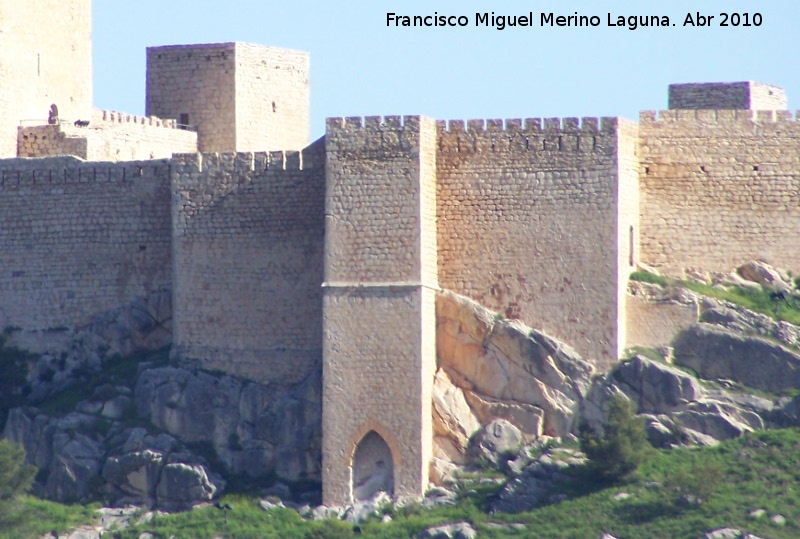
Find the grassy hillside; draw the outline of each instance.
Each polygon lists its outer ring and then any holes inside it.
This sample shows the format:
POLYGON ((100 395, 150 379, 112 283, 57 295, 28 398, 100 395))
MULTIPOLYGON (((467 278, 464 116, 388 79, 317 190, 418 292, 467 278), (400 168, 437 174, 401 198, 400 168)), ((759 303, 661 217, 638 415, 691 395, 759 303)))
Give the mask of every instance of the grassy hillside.
MULTIPOLYGON (((599 538, 605 531, 621 539, 698 538, 711 529, 730 526, 749 531, 762 538, 787 539, 800 537, 800 429, 756 433, 709 448, 690 448, 655 452, 633 480, 623 485, 604 486, 585 481, 575 482, 565 493, 569 500, 516 515, 489 514, 484 510, 492 489, 464 492, 459 506, 426 511, 417 506, 385 510, 393 519, 390 523, 369 522, 357 527, 337 521, 307 522, 290 510, 263 511, 258 505, 258 498, 231 496, 222 500, 233 507, 229 512, 210 507, 181 514, 157 517, 153 522, 115 533, 121 539, 136 538, 146 530, 158 538, 341 538, 358 537, 381 538, 407 538, 430 526, 446 522, 470 521, 483 538, 527 537, 534 538, 599 538), (787 519, 784 525, 775 524, 770 517, 778 513, 787 519), (757 519, 749 515, 758 508, 766 512, 757 519)), ((38 521, 38 529, 47 529, 45 513, 60 510, 58 506, 24 498, 20 503, 27 507, 41 507, 32 518, 38 521)), ((29 530, 16 522, 0 522, 0 537, 26 537, 15 530, 29 530)))

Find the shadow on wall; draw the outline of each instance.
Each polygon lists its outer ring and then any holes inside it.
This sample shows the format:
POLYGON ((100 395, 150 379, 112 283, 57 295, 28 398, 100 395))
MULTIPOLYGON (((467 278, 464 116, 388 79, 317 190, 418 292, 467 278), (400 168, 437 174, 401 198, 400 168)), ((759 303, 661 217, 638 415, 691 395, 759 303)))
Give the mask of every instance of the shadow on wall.
POLYGON ((361 440, 355 450, 351 466, 352 494, 354 501, 361 501, 370 499, 380 492, 384 492, 393 497, 394 477, 393 460, 390 448, 381 436, 374 431, 369 431, 361 440))

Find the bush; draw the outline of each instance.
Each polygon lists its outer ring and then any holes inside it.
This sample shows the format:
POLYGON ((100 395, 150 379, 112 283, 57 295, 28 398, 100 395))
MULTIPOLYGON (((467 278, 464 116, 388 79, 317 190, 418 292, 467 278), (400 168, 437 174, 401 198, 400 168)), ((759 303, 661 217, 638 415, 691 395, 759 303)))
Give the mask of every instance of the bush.
POLYGON ((610 402, 607 421, 604 427, 604 433, 601 438, 585 423, 581 424, 579 436, 581 449, 588 458, 590 470, 597 479, 604 481, 614 481, 626 479, 635 473, 638 468, 646 459, 652 448, 646 438, 644 420, 635 416, 632 404, 623 396, 615 395, 610 402))
POLYGON ((724 477, 723 468, 718 462, 705 462, 688 468, 682 468, 667 475, 665 485, 668 489, 679 494, 678 502, 694 499, 696 504, 706 502, 716 490, 724 477))
POLYGON ((10 499, 29 490, 37 472, 37 468, 24 463, 25 456, 25 452, 22 446, 13 443, 7 440, 0 440, 0 501, 10 499))

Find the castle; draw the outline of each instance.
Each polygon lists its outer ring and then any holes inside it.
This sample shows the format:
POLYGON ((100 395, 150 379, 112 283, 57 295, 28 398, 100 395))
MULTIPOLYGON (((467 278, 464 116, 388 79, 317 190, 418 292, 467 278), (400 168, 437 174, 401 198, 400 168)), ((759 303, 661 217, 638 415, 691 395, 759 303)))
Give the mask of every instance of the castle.
POLYGON ((392 472, 395 497, 419 496, 427 488, 431 451, 431 391, 436 363, 436 293, 448 289, 566 341, 602 369, 616 362, 625 346, 641 343, 645 321, 626 295, 627 278, 640 262, 676 276, 686 271, 723 272, 756 257, 795 271, 800 268, 800 125, 788 110, 782 89, 754 82, 671 85, 669 111, 641 113, 638 123, 620 118, 572 118, 440 121, 418 116, 328 119, 325 136, 309 144, 309 61, 305 53, 238 43, 159 47, 147 49, 147 117, 92 110, 90 0, 0 1, 0 83, 4 97, 0 105, 0 325, 35 330, 82 326, 111 309, 167 292, 172 299, 172 350, 176 358, 266 383, 294 384, 315 368, 323 371, 323 497, 328 505, 352 501, 357 480, 384 465, 392 472))

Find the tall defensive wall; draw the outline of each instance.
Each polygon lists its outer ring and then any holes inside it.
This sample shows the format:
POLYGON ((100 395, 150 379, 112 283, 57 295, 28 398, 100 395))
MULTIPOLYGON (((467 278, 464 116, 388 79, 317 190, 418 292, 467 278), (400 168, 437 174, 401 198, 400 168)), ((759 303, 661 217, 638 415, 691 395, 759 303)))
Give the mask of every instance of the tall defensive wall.
POLYGON ((34 1, 0 0, 0 48, 2 54, 0 68, 0 158, 16 157, 17 128, 21 121, 30 120, 46 123, 51 104, 56 104, 61 117, 73 120, 90 119, 92 108, 91 9, 91 0, 38 0, 34 1))
POLYGON ((182 358, 197 360, 205 368, 220 370, 268 384, 297 383, 312 370, 321 368, 322 342, 322 298, 324 222, 325 164, 323 141, 317 141, 302 152, 213 153, 176 155, 173 159, 172 204, 174 282, 174 353, 182 358))
POLYGON ((31 160, 16 159, 0 161, 0 243, 4 251, 0 263, 0 326, 34 330, 83 327, 91 324, 95 317, 170 289, 172 278, 170 191, 170 163, 165 160, 130 162, 118 164, 105 162, 86 163, 72 156, 31 160))
POLYGON ((471 298, 488 307, 541 329, 573 345, 582 355, 606 366, 617 360, 625 342, 625 286, 636 257, 638 236, 637 135, 635 123, 616 118, 550 119, 455 121, 439 124, 437 162, 437 197, 439 281, 442 287, 471 298))
POLYGON ((672 110, 656 113, 651 111, 643 112, 640 119, 641 151, 642 261, 676 274, 688 268, 703 271, 726 272, 749 260, 762 258, 777 266, 797 271, 800 267, 800 253, 798 197, 800 190, 800 123, 787 111, 718 110, 672 110))
POLYGON ((764 259, 777 266, 796 271, 800 268, 800 254, 798 196, 800 192, 800 123, 791 112, 785 110, 786 96, 782 88, 755 82, 743 82, 670 85, 670 110, 641 112, 639 129, 641 153, 640 174, 642 236, 642 261, 678 275, 687 269, 709 272, 727 272, 750 259, 764 259))
POLYGON ((432 452, 431 397, 436 360, 435 333, 435 293, 437 288, 436 185, 436 126, 432 120, 419 116, 328 119, 326 136, 327 168, 323 364, 323 499, 325 504, 344 504, 372 493, 364 481, 380 479, 380 488, 400 498, 421 496, 428 487, 428 468, 432 452))

